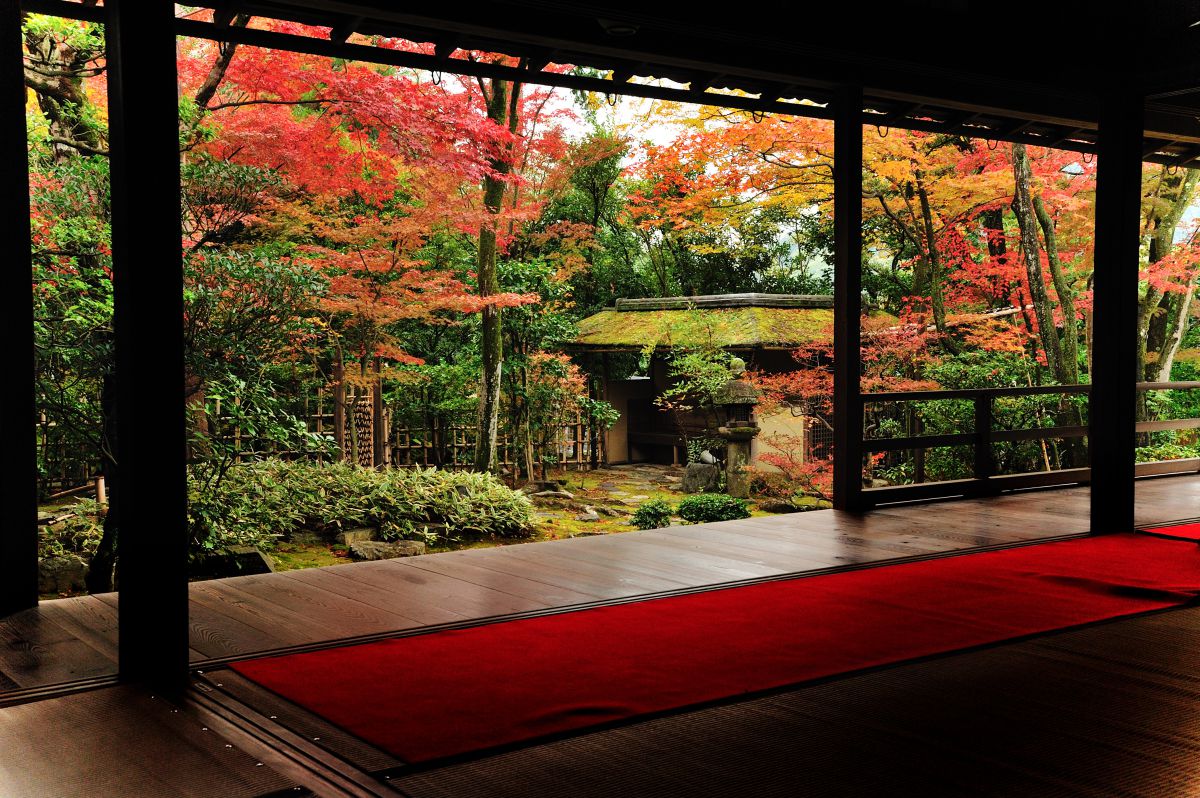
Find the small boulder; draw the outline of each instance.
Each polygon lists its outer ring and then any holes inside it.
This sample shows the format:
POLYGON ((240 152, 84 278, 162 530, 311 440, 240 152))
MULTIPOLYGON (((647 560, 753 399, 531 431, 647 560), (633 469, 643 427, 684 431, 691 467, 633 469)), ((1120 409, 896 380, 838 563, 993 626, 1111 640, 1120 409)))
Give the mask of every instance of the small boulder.
POLYGON ((361 541, 349 545, 349 553, 356 559, 366 561, 381 560, 420 555, 425 553, 425 546, 424 542, 403 540, 394 542, 372 541, 361 541))
POLYGON ((88 567, 84 560, 73 554, 38 559, 38 589, 41 594, 75 593, 85 590, 88 567))
POLYGON ((721 470, 716 464, 694 463, 689 463, 682 479, 682 490, 686 493, 699 493, 716 491, 719 484, 721 470))
POLYGON ((594 508, 590 506, 584 506, 583 511, 579 515, 575 516, 575 521, 586 522, 597 522, 601 520, 600 516, 594 508))

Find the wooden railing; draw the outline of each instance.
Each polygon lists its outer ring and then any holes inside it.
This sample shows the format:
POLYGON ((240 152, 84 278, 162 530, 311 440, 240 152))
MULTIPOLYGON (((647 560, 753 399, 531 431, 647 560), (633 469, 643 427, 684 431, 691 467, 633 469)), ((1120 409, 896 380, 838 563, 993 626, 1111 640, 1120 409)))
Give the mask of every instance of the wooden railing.
MULTIPOLYGON (((970 445, 974 453, 972 474, 970 478, 862 489, 863 504, 868 507, 887 503, 954 496, 982 496, 1015 489, 1086 484, 1090 478, 1090 468, 1069 468, 1014 474, 997 474, 993 454, 993 443, 1049 440, 1088 437, 1088 425, 1055 426, 1002 430, 994 429, 995 402, 996 398, 1047 395, 1090 395, 1090 384, 923 391, 903 391, 862 394, 860 398, 864 411, 868 404, 917 401, 968 400, 974 402, 974 430, 970 432, 862 439, 864 454, 970 445)), ((1200 471, 1200 457, 1136 464, 1136 476, 1151 476, 1200 471)), ((1143 433, 1172 430, 1200 429, 1200 418, 1137 422, 1136 432, 1143 433)), ((1142 382, 1137 385, 1138 391, 1200 389, 1200 381, 1181 382, 1142 382)))

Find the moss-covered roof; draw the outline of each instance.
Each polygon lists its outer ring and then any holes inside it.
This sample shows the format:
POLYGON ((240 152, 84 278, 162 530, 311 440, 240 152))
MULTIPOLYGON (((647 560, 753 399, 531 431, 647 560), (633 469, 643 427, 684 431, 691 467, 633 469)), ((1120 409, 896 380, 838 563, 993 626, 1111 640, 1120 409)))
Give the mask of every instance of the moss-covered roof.
POLYGON ((681 310, 642 310, 630 311, 604 310, 581 321, 578 326, 579 332, 571 345, 589 348, 641 348, 647 346, 701 346, 709 342, 722 348, 790 347, 832 340, 833 309, 823 308, 736 307, 681 310))

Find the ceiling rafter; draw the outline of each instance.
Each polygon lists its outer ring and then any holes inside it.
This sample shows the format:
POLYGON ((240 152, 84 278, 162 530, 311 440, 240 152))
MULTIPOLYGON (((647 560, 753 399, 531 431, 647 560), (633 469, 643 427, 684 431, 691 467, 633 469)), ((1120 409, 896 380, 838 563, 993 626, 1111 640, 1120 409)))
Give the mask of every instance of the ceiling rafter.
MULTIPOLYGON (((623 94, 682 102, 700 102, 745 110, 829 119, 833 116, 830 88, 775 78, 609 56, 498 40, 480 32, 466 33, 438 28, 426 21, 420 27, 374 18, 330 14, 266 0, 241 0, 240 9, 260 16, 270 9, 295 21, 332 28, 329 41, 254 29, 243 29, 186 19, 177 21, 178 34, 217 40, 236 40, 251 44, 433 71, 488 72, 484 77, 529 80, 570 89, 623 94), (435 54, 410 53, 348 41, 354 32, 433 43, 435 54), (451 57, 459 49, 487 49, 523 59, 529 69, 468 62, 451 57), (607 78, 544 72, 549 63, 583 64, 609 74, 607 78), (686 90, 657 84, 631 82, 639 74, 690 85, 686 90), (728 94, 708 90, 715 87, 732 89, 745 94, 728 94)), ((1009 113, 989 106, 989 110, 969 110, 969 106, 946 104, 935 98, 877 97, 866 91, 864 124, 899 126, 930 132, 1018 142, 1085 152, 1095 151, 1095 133, 1090 127, 1009 113)), ((103 22, 104 9, 61 0, 23 0, 26 10, 103 22)), ((1172 140, 1170 145, 1147 145, 1147 158, 1160 163, 1179 157, 1172 140)), ((233 3, 210 0, 204 4, 217 9, 218 21, 232 19, 233 3)))

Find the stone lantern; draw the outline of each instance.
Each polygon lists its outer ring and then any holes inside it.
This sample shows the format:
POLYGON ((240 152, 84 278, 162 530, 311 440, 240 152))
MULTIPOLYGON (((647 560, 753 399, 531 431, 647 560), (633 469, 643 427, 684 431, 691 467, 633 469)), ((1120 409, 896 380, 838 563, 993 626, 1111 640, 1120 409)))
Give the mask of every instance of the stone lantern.
POLYGON ((734 377, 729 380, 714 399, 726 422, 716 431, 727 442, 726 453, 726 482, 728 495, 746 499, 749 495, 749 480, 745 470, 751 458, 751 440, 761 431, 753 417, 753 408, 759 401, 760 392, 742 378, 746 369, 743 361, 736 357, 731 364, 734 377))

